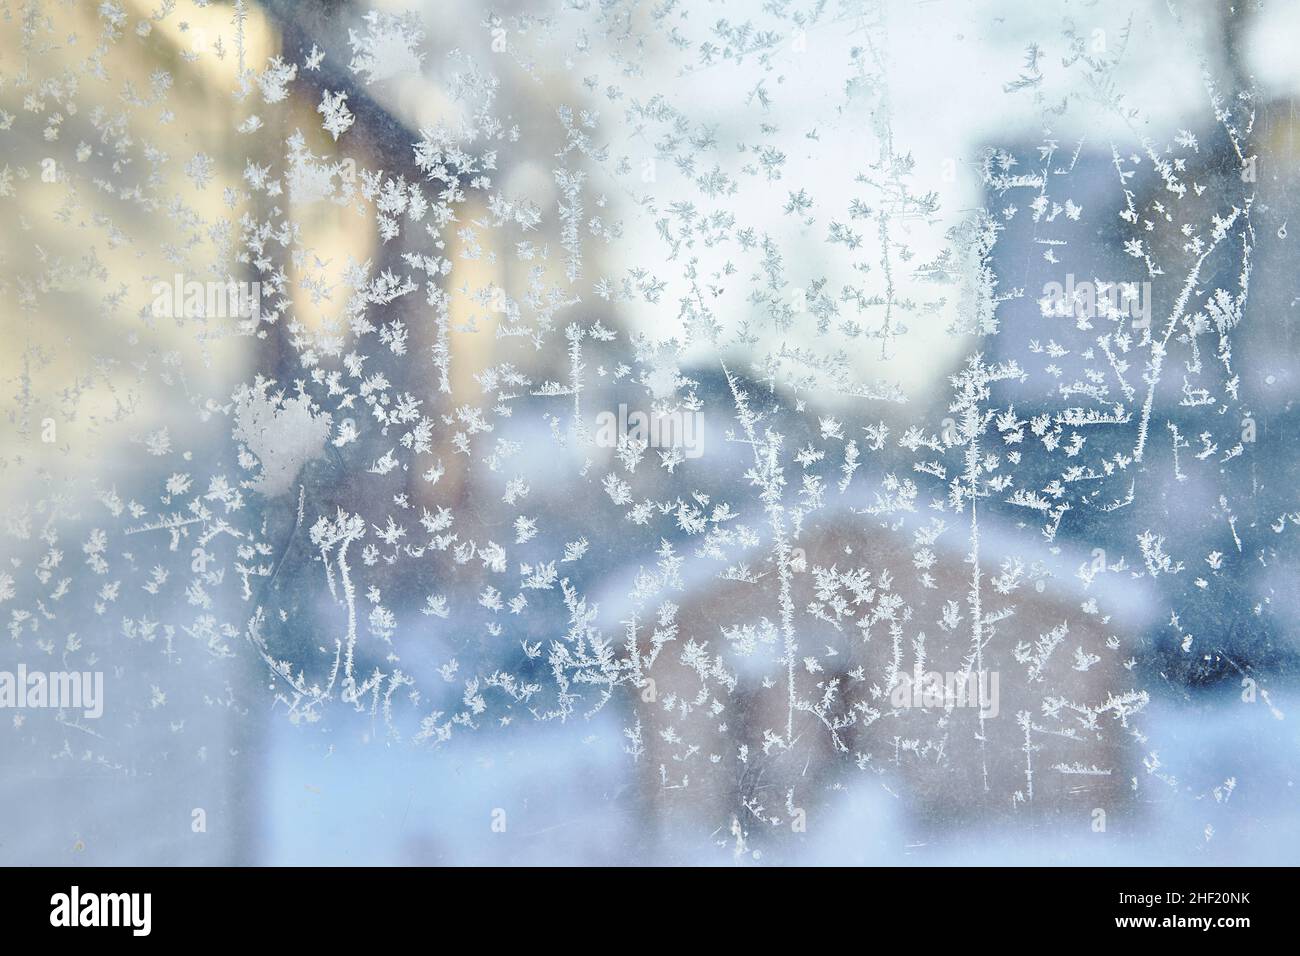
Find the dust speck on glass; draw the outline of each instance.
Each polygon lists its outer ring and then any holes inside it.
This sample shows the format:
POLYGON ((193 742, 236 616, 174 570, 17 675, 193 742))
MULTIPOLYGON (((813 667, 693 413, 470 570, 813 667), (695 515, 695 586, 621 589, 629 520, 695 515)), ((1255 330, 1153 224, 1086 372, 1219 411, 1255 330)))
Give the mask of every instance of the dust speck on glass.
POLYGON ((312 0, 0 0, 1 480, 0 637, 0 854, 7 862, 512 863, 1285 862, 1300 849, 1294 826, 1300 545, 1298 283, 1287 220, 1299 216, 1294 4, 1135 0, 1124 4, 870 0, 511 0, 312 0))

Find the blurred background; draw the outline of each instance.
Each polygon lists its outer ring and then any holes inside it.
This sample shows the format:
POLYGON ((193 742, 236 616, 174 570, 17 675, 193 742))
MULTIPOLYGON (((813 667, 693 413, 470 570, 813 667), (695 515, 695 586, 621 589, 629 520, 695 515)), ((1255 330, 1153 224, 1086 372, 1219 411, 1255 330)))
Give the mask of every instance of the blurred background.
MULTIPOLYGON (((104 669, 110 708, 101 724, 33 711, 0 728, 0 862, 233 864, 1288 863, 1300 849, 1296 661, 1296 454, 1290 449, 1300 362, 1293 326, 1297 289, 1286 229, 1296 203, 1294 3, 746 3, 208 2, 0 2, 0 296, 4 509, 1 663, 104 669), (951 414, 951 379, 971 353, 1035 367, 1050 337, 1063 381, 1082 378, 1097 330, 1044 324, 1039 290, 1066 275, 1139 280, 1120 225, 1126 203, 1150 217, 1151 249, 1180 248, 1171 178, 1195 183, 1178 212, 1208 237, 1213 216, 1249 208, 1252 233, 1238 227, 1203 268, 1192 297, 1238 288, 1249 243, 1249 297, 1232 333, 1233 403, 1181 406, 1187 339, 1165 383, 1129 508, 1071 514, 1052 538, 1016 509, 991 505, 983 535, 996 553, 1025 555, 1053 584, 1022 616, 1047 622, 1099 596, 1138 681, 1152 696, 1139 724, 1096 744, 1117 769, 1107 794, 1066 778, 1035 807, 1015 805, 1016 782, 974 795, 974 762, 932 772, 869 768, 811 742, 770 773, 813 786, 807 828, 774 836, 743 816, 754 795, 784 805, 785 783, 717 780, 664 737, 634 761, 627 750, 637 697, 564 721, 534 721, 523 706, 458 727, 436 748, 388 725, 383 707, 307 707, 258 652, 325 680, 329 645, 349 620, 305 528, 337 507, 364 512, 378 533, 387 508, 416 519, 450 508, 459 544, 396 562, 379 553, 353 569, 403 627, 371 626, 359 646, 359 674, 400 664, 450 730, 466 677, 519 667, 519 644, 546 643, 573 623, 564 605, 536 600, 523 615, 495 616, 482 606, 484 542, 510 544, 521 509, 542 528, 509 569, 585 540, 589 555, 566 573, 607 636, 655 608, 629 596, 665 541, 680 552, 682 625, 712 639, 749 596, 727 592, 686 525, 631 525, 600 487, 617 456, 584 444, 572 421, 573 322, 617 332, 583 339, 584 413, 662 402, 703 411, 705 455, 675 472, 642 465, 635 496, 678 506, 703 489, 759 530, 767 518, 746 474, 754 456, 734 443, 733 387, 745 388, 794 450, 827 440, 826 419, 937 433, 951 414), (274 391, 343 394, 327 372, 365 351, 364 373, 422 401, 432 430, 420 466, 375 474, 409 424, 365 389, 331 411, 331 440, 278 495, 242 486, 236 390, 261 378, 274 391), (261 283, 262 317, 156 315, 153 287, 176 276, 261 283), (1179 578, 1075 575, 1102 550, 1113 564, 1151 527, 1190 569, 1179 578), (954 258, 979 249, 980 210, 1001 222, 989 258, 998 329, 979 328, 954 258), (1209 414, 1223 435, 1254 427, 1241 461, 1195 468, 1209 414), (337 136, 322 126, 323 101, 343 92, 352 122, 337 136), (422 278, 418 294, 386 294, 382 274, 422 278), (1228 557, 1209 588, 1194 584, 1214 552, 1228 557), (496 408, 491 433, 473 438, 478 407, 496 408), (518 475, 530 486, 522 506, 501 507, 518 475), (448 597, 449 616, 421 613, 429 594, 448 597), (468 562, 447 558, 468 540, 480 545, 468 562), (350 415, 359 439, 334 443, 350 415), (433 212, 409 199, 420 181, 433 212), (1114 807, 1102 832, 1091 810, 1114 807)), ((911 565, 911 551, 888 543, 925 527, 926 514, 866 519, 875 484, 912 463, 892 442, 795 542, 825 566, 855 547, 911 565)), ((1063 394, 1036 377, 995 390, 1023 419, 1060 410, 1063 394)), ((770 719, 758 695, 717 736, 733 749, 770 719)), ((937 545, 945 596, 960 596, 965 540, 937 545)), ((1178 298, 1184 275, 1151 276, 1156 328, 1178 298)), ((1046 485, 1062 466, 1027 449, 1016 477, 1046 485)), ((1088 447, 1123 456, 1133 448, 1132 428, 1113 428, 1088 447)), ((824 598, 805 574, 798 607, 824 598)))

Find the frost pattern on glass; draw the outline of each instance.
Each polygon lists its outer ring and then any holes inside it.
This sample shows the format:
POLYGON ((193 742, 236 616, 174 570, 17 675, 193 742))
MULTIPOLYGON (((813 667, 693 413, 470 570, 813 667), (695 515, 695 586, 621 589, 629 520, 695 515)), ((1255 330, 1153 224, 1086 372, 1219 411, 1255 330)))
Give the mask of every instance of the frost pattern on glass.
POLYGON ((963 5, 818 0, 766 3, 385 4, 368 11, 321 4, 0 3, 0 200, 10 235, 0 268, 6 329, 5 551, 0 581, 5 671, 103 672, 103 714, 12 699, 6 747, 124 777, 238 760, 243 726, 265 712, 311 731, 363 714, 370 745, 437 761, 466 734, 487 738, 477 752, 508 761, 536 722, 563 725, 563 747, 611 737, 649 842, 621 855, 646 860, 668 839, 747 859, 793 853, 842 792, 874 788, 921 821, 1103 832, 1156 807, 1182 806, 1187 846, 1210 844, 1236 789, 1287 771, 1260 761, 1188 781, 1148 722, 1154 700, 1201 700, 1282 722, 1294 655, 1293 279, 1285 219, 1292 200, 1286 121, 1235 57, 1207 52, 1184 4, 972 12, 963 5), (1177 56, 1179 82, 1153 77, 1177 56))

